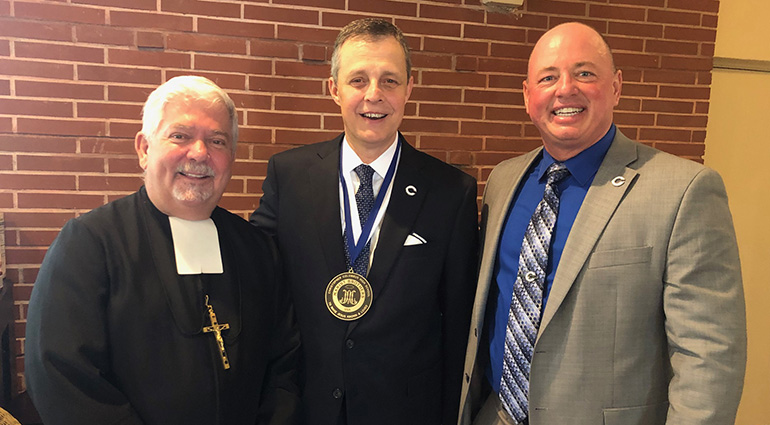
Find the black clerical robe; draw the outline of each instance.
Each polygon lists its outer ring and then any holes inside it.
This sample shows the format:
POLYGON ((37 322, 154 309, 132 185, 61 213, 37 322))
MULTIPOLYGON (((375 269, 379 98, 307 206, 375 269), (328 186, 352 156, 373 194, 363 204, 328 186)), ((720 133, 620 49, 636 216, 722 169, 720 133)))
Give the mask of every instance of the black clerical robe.
POLYGON ((290 302, 279 277, 276 252, 270 239, 237 216, 217 207, 211 215, 218 231, 225 273, 218 275, 178 276, 168 217, 155 208, 142 187, 139 192, 106 205, 67 223, 46 254, 32 293, 27 321, 25 365, 28 390, 46 425, 121 424, 219 424, 292 423, 297 405, 296 366, 299 339, 290 302), (222 334, 230 366, 226 371, 213 333, 202 332, 211 323, 205 304, 207 295, 220 324, 230 325, 222 334))

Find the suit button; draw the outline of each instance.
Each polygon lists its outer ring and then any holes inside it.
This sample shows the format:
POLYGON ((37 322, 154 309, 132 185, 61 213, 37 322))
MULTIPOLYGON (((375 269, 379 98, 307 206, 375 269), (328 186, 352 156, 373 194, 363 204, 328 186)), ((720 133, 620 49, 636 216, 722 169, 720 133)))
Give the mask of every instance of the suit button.
POLYGON ((332 394, 335 399, 339 399, 342 397, 343 393, 343 392, 340 388, 336 388, 333 390, 333 394, 332 394))
POLYGON ((353 340, 352 339, 348 339, 346 342, 346 346, 348 349, 352 349, 354 346, 355 345, 353 340))

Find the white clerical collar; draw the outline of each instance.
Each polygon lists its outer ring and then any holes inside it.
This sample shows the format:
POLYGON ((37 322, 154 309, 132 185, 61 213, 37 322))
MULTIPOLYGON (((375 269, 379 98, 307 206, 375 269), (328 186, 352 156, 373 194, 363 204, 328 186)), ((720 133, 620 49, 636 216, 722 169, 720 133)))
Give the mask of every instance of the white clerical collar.
POLYGON ((223 266, 217 228, 211 218, 199 221, 191 221, 169 216, 169 220, 173 241, 178 275, 189 275, 206 273, 213 274, 223 274, 223 266))
MULTIPOLYGON (((386 175, 396 150, 398 138, 398 132, 395 138, 386 151, 382 153, 379 157, 369 164, 381 179, 386 175)), ((346 177, 359 165, 363 163, 359 156, 355 153, 346 138, 344 136, 342 144, 342 158, 341 163, 342 171, 346 177)))

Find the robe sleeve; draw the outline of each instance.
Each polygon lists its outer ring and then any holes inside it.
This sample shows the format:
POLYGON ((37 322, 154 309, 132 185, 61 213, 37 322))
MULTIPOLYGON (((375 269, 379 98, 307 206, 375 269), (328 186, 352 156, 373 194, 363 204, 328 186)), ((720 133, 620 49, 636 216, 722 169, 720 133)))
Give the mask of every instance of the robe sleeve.
POLYGON ((45 425, 109 424, 138 425, 144 424, 122 392, 106 378, 111 374, 109 357, 107 312, 109 292, 109 277, 104 241, 78 218, 67 223, 47 252, 35 283, 30 301, 26 332, 25 373, 28 391, 45 425))

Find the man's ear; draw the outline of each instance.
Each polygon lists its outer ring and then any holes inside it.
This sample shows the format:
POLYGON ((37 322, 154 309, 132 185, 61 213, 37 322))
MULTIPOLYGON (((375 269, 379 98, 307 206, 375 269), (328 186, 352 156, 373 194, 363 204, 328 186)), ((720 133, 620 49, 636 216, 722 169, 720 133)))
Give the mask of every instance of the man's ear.
POLYGON ((334 81, 333 77, 328 78, 328 86, 329 92, 331 95, 336 104, 340 105, 339 95, 338 88, 337 84, 334 81))
POLYGON ((140 167, 144 170, 146 170, 148 161, 148 155, 149 141, 142 132, 137 132, 135 139, 135 149, 137 153, 139 161, 140 167))
POLYGON ((528 81, 525 79, 522 83, 523 93, 523 97, 525 105, 525 111, 529 114, 528 104, 529 100, 528 81))

